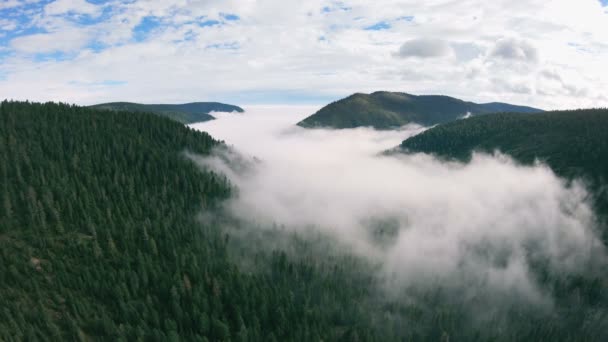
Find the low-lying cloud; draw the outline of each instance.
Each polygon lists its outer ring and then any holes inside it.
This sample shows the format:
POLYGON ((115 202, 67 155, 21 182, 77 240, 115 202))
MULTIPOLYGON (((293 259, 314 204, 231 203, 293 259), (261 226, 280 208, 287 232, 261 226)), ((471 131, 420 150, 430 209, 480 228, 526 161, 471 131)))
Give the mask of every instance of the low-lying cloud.
POLYGON ((476 292, 486 291, 540 304, 550 304, 550 296, 541 288, 532 273, 534 262, 541 262, 556 274, 575 274, 589 270, 593 263, 604 262, 604 250, 594 231, 594 215, 587 201, 587 192, 580 183, 568 184, 543 165, 520 166, 505 155, 476 154, 469 164, 442 161, 426 154, 386 155, 380 153, 399 144, 402 140, 425 129, 419 126, 407 126, 398 131, 378 131, 366 128, 344 130, 306 129, 295 126, 296 122, 313 112, 313 108, 275 108, 251 108, 243 114, 222 114, 214 121, 193 126, 233 145, 234 151, 199 160, 202 165, 225 174, 238 189, 238 195, 226 203, 226 209, 237 218, 270 226, 274 223, 296 230, 314 226, 349 247, 349 251, 381 265, 381 275, 391 289, 423 286, 430 283, 476 292), (246 168, 235 168, 233 162, 243 156, 251 161, 246 168), (380 244, 374 232, 379 229, 391 232, 380 244))

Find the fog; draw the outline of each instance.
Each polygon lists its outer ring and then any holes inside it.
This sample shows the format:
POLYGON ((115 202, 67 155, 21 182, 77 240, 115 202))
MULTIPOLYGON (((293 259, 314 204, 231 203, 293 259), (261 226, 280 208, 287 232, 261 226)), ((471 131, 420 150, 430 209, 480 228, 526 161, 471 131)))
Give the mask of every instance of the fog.
POLYGON ((591 272, 595 264, 604 263, 605 253, 594 229, 595 220, 584 186, 577 182, 568 184, 543 165, 521 166, 502 154, 475 154, 469 164, 446 162, 424 154, 385 155, 380 153, 398 145, 403 139, 425 130, 419 126, 407 126, 398 131, 381 131, 365 128, 342 130, 304 129, 294 125, 318 108, 308 107, 249 107, 244 114, 213 113, 219 119, 191 126, 226 142, 233 149, 220 151, 213 157, 196 159, 202 166, 225 174, 238 189, 238 194, 225 203, 226 210, 239 219, 270 227, 274 222, 296 231, 312 226, 333 237, 353 253, 377 263, 386 287, 392 290, 433 283, 464 289, 464 296, 483 291, 512 296, 541 305, 551 305, 551 296, 541 289, 531 269, 533 262, 541 262, 554 274, 573 274, 591 272), (390 232, 381 243, 373 231, 379 227, 390 232), (244 168, 242 160, 249 160, 244 168))

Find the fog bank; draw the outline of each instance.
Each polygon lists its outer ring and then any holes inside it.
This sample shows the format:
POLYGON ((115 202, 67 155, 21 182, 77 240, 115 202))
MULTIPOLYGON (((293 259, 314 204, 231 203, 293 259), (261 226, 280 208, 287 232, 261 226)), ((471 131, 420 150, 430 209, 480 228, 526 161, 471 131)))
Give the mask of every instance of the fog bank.
POLYGON ((243 220, 266 224, 282 224, 293 230, 314 226, 350 247, 351 252, 377 262, 389 288, 420 286, 431 283, 467 289, 508 294, 534 303, 549 304, 551 300, 539 287, 530 269, 534 263, 542 262, 551 272, 573 274, 587 271, 605 260, 603 248, 594 231, 594 216, 587 199, 587 192, 580 183, 567 184, 544 165, 520 166, 505 155, 476 154, 469 164, 442 161, 425 154, 386 156, 379 153, 397 145, 406 138, 424 130, 419 126, 407 126, 398 131, 381 131, 365 128, 342 130, 304 129, 294 125, 317 109, 308 107, 252 107, 242 114, 215 114, 217 120, 192 126, 232 145, 234 150, 219 152, 216 156, 197 160, 203 166, 225 174, 238 189, 238 195, 225 204, 231 214, 243 220), (234 167, 242 158, 249 161, 244 167, 234 167), (378 231, 385 234, 379 242, 378 231))

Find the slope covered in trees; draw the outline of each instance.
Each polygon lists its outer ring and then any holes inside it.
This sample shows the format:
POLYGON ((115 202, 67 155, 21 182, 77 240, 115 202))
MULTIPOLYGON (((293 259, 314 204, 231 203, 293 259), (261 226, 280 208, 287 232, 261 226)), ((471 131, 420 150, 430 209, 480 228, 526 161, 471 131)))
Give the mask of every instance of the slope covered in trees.
POLYGON ((215 112, 244 112, 243 109, 237 106, 214 102, 198 102, 182 104, 144 104, 125 102, 115 102, 111 103, 107 103, 90 106, 90 108, 117 111, 147 112, 154 113, 165 116, 185 124, 208 121, 216 119, 208 113, 215 112))
POLYGON ((606 340, 608 332, 606 272, 563 277, 544 270, 542 262, 534 265, 539 283, 557 299, 550 313, 530 309, 528 305, 515 302, 498 310, 483 311, 483 320, 476 309, 485 307, 484 294, 478 293, 472 300, 433 283, 415 292, 386 294, 379 289, 381 280, 373 271, 379 266, 334 251, 331 240, 321 235, 313 238, 284 233, 280 228, 267 230, 244 226, 221 212, 220 202, 235 192, 222 176, 199 169, 183 152, 207 156, 219 143, 204 133, 194 131, 177 122, 156 115, 105 111, 52 103, 42 104, 4 101, 0 106, 0 340, 161 341, 392 341, 461 340, 471 341, 606 340))
POLYGON ((212 210, 218 201, 229 195, 230 187, 222 176, 201 170, 183 155, 184 151, 204 155, 219 143, 206 134, 194 131, 175 121, 150 114, 100 111, 68 105, 3 102, 0 107, 0 189, 1 193, 0 230, 0 340, 173 340, 249 341, 270 340, 335 340, 351 329, 371 339, 377 334, 370 327, 368 314, 360 309, 358 300, 365 291, 365 282, 350 280, 358 286, 347 286, 346 265, 317 272, 314 263, 292 262, 279 252, 260 255, 255 259, 269 272, 243 273, 229 259, 227 249, 228 238, 216 225, 199 223, 195 217, 203 210, 212 210))
POLYGON ((368 94, 358 93, 330 104, 324 107, 314 114, 301 121, 298 125, 307 128, 319 127, 340 128, 371 127, 378 129, 385 129, 396 128, 411 123, 429 126, 456 120, 465 116, 508 111, 526 113, 537 113, 543 111, 530 107, 518 106, 502 103, 477 104, 472 102, 467 102, 447 96, 419 96, 403 93, 381 91, 368 94))
POLYGON ((548 112, 532 115, 508 113, 485 115, 440 125, 408 139, 401 144, 401 148, 406 151, 430 153, 449 158, 465 161, 469 160, 473 151, 478 151, 491 153, 498 150, 511 156, 522 163, 530 164, 537 160, 547 163, 558 175, 571 179, 582 178, 588 182, 595 195, 602 213, 608 213, 608 193, 606 189, 608 182, 608 110, 604 109, 580 110, 548 112))

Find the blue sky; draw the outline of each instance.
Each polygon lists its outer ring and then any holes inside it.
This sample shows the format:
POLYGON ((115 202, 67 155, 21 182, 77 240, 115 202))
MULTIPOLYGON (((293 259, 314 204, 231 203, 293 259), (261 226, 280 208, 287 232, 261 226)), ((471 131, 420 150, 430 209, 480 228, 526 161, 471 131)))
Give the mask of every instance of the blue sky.
POLYGON ((345 1, 327 0, 294 1, 264 0, 175 0, 157 1, 123 0, 0 0, 0 93, 9 98, 40 100, 57 100, 86 104, 115 100, 153 102, 215 100, 244 103, 323 103, 356 92, 369 92, 382 89, 418 93, 441 93, 479 101, 507 101, 553 108, 600 105, 606 102, 608 76, 604 73, 608 50, 608 0, 553 1, 527 0, 525 6, 508 6, 508 0, 485 1, 477 0, 447 1, 427 4, 412 0, 345 1))

